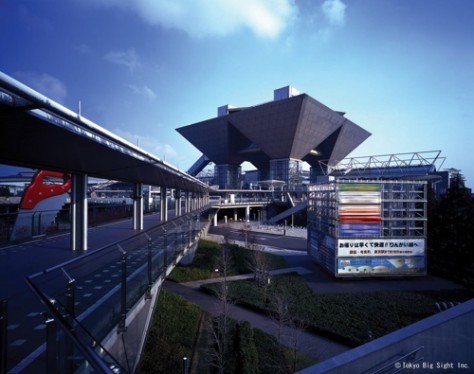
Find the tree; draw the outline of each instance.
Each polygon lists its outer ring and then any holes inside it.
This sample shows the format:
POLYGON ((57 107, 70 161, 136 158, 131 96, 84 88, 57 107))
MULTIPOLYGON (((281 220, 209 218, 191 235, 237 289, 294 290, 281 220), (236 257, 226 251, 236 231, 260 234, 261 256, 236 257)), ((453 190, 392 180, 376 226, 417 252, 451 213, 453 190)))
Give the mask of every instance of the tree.
POLYGON ((210 335, 212 343, 210 353, 210 363, 220 374, 225 372, 231 358, 231 339, 233 323, 229 315, 229 306, 230 302, 229 285, 227 280, 227 276, 231 268, 232 256, 229 242, 226 236, 224 242, 220 247, 219 257, 216 265, 219 270, 222 279, 218 286, 217 295, 219 302, 219 308, 218 315, 211 319, 211 324, 209 327, 210 335))
POLYGON ((264 247, 252 242, 248 246, 249 252, 247 258, 248 266, 254 274, 254 277, 258 285, 263 288, 264 292, 264 296, 266 297, 266 292, 270 284, 271 278, 271 263, 268 257, 265 252, 264 247))
POLYGON ((473 249, 474 241, 474 202, 470 190, 465 187, 464 178, 460 172, 452 175, 449 188, 439 201, 429 204, 429 216, 428 220, 429 228, 429 253, 428 264, 431 271, 463 283, 474 284, 474 253, 473 249))
POLYGON ((291 348, 291 357, 288 363, 289 367, 289 372, 295 372, 298 360, 298 353, 300 346, 302 336, 306 328, 306 316, 296 312, 297 309, 294 303, 299 301, 295 301, 291 296, 290 291, 286 285, 281 285, 273 290, 271 305, 272 318, 277 328, 277 334, 278 342, 291 348))

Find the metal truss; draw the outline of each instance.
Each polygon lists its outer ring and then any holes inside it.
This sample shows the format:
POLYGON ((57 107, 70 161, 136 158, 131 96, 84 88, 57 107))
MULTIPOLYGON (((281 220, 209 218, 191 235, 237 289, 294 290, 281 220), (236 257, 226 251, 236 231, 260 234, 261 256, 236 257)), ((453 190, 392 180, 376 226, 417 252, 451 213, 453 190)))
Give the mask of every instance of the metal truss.
POLYGON ((427 151, 381 155, 346 158, 338 162, 329 163, 329 160, 319 162, 322 170, 327 175, 333 175, 337 176, 352 175, 356 174, 361 176, 365 175, 370 171, 373 175, 374 171, 380 177, 391 174, 395 171, 403 172, 409 168, 418 169, 422 168, 429 171, 433 171, 440 170, 442 165, 445 161, 445 157, 440 157, 441 150, 435 150, 433 151, 427 151))

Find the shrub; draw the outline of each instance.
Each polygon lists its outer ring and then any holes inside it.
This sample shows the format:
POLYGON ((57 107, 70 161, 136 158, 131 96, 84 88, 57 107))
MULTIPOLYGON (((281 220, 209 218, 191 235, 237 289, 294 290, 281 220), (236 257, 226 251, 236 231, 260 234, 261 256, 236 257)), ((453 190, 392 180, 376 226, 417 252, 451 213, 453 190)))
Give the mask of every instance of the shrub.
POLYGON ((181 372, 183 357, 192 357, 195 339, 198 333, 201 316, 202 313, 199 307, 186 301, 180 297, 161 289, 159 297, 157 309, 155 313, 146 344, 139 370, 140 373, 162 373, 181 372))
POLYGON ((249 322, 244 322, 238 325, 238 333, 237 337, 238 341, 237 359, 236 372, 243 374, 255 374, 259 372, 258 368, 258 364, 259 360, 258 353, 254 339, 253 330, 249 322))
MULTIPOLYGON (((303 323, 307 330, 351 346, 356 346, 418 321, 437 312, 434 304, 438 301, 447 301, 460 302, 468 300, 473 296, 472 292, 465 290, 426 291, 413 292, 391 291, 326 294, 315 294, 301 277, 295 274, 273 277, 267 298, 265 300, 260 287, 252 280, 229 282, 230 295, 235 303, 268 314, 273 314, 272 305, 272 295, 278 294, 283 295, 289 315, 294 319, 303 323)), ((209 284, 201 287, 207 292, 214 293, 216 288, 216 284, 209 284)))

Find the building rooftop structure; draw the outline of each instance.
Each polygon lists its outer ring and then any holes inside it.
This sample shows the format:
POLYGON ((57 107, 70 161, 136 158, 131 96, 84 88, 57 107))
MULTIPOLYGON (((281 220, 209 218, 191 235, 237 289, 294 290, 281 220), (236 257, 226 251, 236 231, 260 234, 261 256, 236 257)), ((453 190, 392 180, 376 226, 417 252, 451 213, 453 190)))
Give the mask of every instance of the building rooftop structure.
POLYGON ((440 150, 435 150, 431 151, 423 151, 366 156, 346 158, 336 163, 332 162, 320 161, 321 166, 320 171, 326 175, 318 177, 317 182, 327 183, 331 180, 347 180, 360 179, 365 180, 369 179, 376 180, 403 180, 426 181, 430 184, 436 194, 439 195, 443 194, 449 186, 449 171, 442 171, 442 166, 445 160, 440 150))
POLYGON ((241 173, 241 164, 247 160, 259 170, 259 180, 282 180, 289 190, 300 184, 302 161, 307 162, 311 167, 313 180, 321 174, 319 161, 324 160, 331 166, 345 157, 372 134, 345 117, 345 113, 334 111, 306 94, 301 94, 290 85, 274 91, 274 101, 250 107, 238 108, 227 105, 218 108, 218 116, 210 119, 179 128, 176 130, 204 154, 191 169, 194 176, 211 161, 215 164, 215 182, 221 188, 239 188, 241 173))

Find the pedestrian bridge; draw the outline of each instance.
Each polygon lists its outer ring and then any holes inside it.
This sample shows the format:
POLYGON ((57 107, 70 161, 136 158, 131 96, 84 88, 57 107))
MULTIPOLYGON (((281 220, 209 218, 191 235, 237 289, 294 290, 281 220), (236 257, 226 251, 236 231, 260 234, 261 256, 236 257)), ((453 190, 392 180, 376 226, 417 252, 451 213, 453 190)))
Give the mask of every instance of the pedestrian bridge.
MULTIPOLYGON (((24 269, 40 269, 47 251, 38 250, 30 257, 22 255, 27 245, 19 244, 6 251, 1 263, 0 314, 0 374, 8 373, 133 372, 142 348, 161 282, 180 260, 194 251, 200 234, 208 227, 209 187, 195 178, 83 117, 80 111, 74 112, 0 72, 0 122, 3 126, 0 141, 0 164, 24 167, 46 171, 51 175, 64 179, 64 184, 46 183, 42 177, 39 191, 25 208, 33 218, 38 216, 35 211, 51 191, 62 189, 52 197, 69 194, 70 202, 69 261, 27 277, 28 284, 41 301, 46 323, 30 329, 30 336, 44 330, 43 340, 32 352, 28 350, 27 337, 11 340, 25 320, 40 318, 35 311, 22 316, 24 304, 17 301, 25 299, 21 285, 25 283, 11 280, 18 279, 13 262, 22 264, 24 269), (87 190, 89 177, 125 182, 133 185, 133 236, 117 242, 113 233, 101 249, 91 249, 87 190), (144 224, 144 185, 160 188, 160 223, 146 230, 144 224), (168 197, 173 197, 175 205, 174 219, 168 217, 168 197), (21 315, 21 323, 8 323, 21 315)), ((51 246, 47 252, 56 256, 50 263, 58 264, 65 255, 56 250, 54 240, 45 240, 42 245, 51 246)))
MULTIPOLYGON (((162 281, 180 261, 193 254, 200 236, 207 228, 217 210, 247 207, 247 215, 251 206, 261 207, 269 201, 262 201, 263 192, 254 192, 262 196, 257 200, 217 204, 209 201, 209 187, 195 178, 119 137, 82 116, 80 111, 74 112, 0 72, 0 121, 3 133, 0 139, 0 164, 24 167, 46 171, 52 176, 63 179, 64 184, 40 184, 40 192, 33 200, 45 200, 44 192, 62 188, 61 195, 69 194, 69 243, 66 247, 67 256, 58 250, 54 241, 44 240, 37 251, 26 256, 26 246, 21 243, 11 248, 0 263, 0 373, 70 373, 75 372, 132 373, 136 368, 162 281), (118 240, 112 233, 100 248, 91 248, 87 189, 89 177, 125 182, 133 185, 132 237, 118 240), (144 228, 144 185, 160 189, 159 219, 156 225, 144 228), (42 312, 29 311, 30 292, 23 289, 25 275, 27 283, 42 303, 42 312), (39 332, 42 338, 28 346, 24 337, 12 340, 24 323, 26 334, 37 337, 39 332), (172 196, 175 208, 173 220, 168 218, 168 200, 172 196), (43 323, 31 327, 25 322, 43 318, 43 323), (44 267, 46 250, 43 246, 48 246, 51 261, 44 267), (16 268, 13 263, 22 264, 24 272, 15 274, 16 268)), ((27 206, 28 212, 21 212, 27 223, 21 228, 31 226, 31 236, 35 236, 36 218, 44 222, 45 211, 35 211, 39 205, 27 206)))
POLYGON ((135 371, 145 342, 147 329, 151 320, 161 284, 177 263, 187 256, 192 256, 196 248, 199 237, 208 228, 209 220, 203 214, 208 210, 204 208, 176 218, 126 239, 109 245, 28 277, 27 282, 46 308, 46 326, 45 341, 40 347, 33 361, 27 368, 28 372, 67 373, 71 372, 130 373, 135 371))

